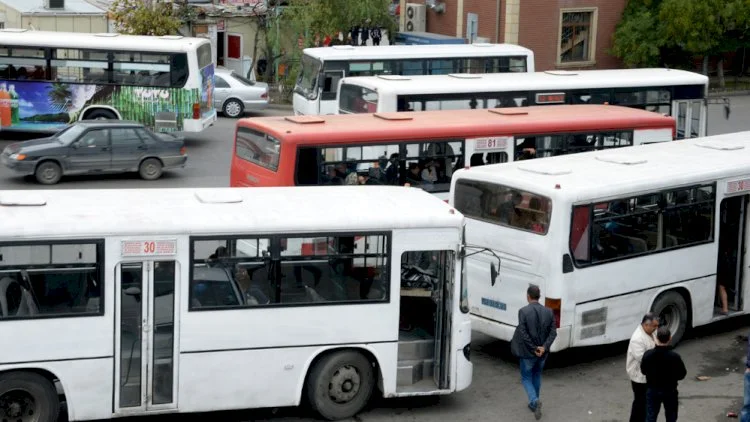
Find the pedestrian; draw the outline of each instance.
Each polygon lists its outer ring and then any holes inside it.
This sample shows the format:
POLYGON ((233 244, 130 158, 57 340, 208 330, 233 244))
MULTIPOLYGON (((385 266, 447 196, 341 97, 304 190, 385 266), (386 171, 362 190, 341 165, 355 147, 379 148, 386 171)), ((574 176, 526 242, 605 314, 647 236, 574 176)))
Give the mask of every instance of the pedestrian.
POLYGON ((641 422, 645 420, 646 416, 646 390, 647 392, 646 378, 640 370, 641 361, 645 352, 655 347, 655 338, 654 333, 658 326, 658 319, 656 314, 649 312, 643 316, 641 324, 635 330, 631 337, 627 352, 626 365, 626 371, 631 381, 631 385, 633 393, 633 399, 629 422, 641 422))
POLYGON ((538 421, 542 415, 542 403, 540 399, 541 379, 541 374, 551 346, 556 337, 555 319, 552 310, 539 304, 540 292, 539 286, 530 285, 527 290, 527 305, 520 309, 518 313, 518 323, 511 342, 511 351, 519 360, 522 385, 528 397, 528 406, 538 421))
POLYGON ((381 41, 382 35, 381 31, 379 27, 376 26, 371 29, 370 33, 372 40, 372 44, 375 46, 379 46, 381 41))
POLYGON ((678 393, 677 386, 679 381, 684 379, 686 375, 686 368, 679 354, 673 351, 670 345, 671 339, 671 331, 666 327, 660 327, 657 331, 657 343, 655 347, 644 354, 641 365, 641 372, 647 377, 647 403, 646 422, 656 422, 662 404, 664 405, 666 422, 676 422, 678 417, 678 393))
POLYGON ((361 28, 360 32, 361 36, 361 46, 366 46, 370 34, 370 30, 369 25, 370 21, 368 18, 365 23, 361 28))
POLYGON ((744 403, 740 413, 740 422, 750 422, 750 337, 748 337, 748 344, 746 362, 745 361, 746 367, 744 374, 744 403))

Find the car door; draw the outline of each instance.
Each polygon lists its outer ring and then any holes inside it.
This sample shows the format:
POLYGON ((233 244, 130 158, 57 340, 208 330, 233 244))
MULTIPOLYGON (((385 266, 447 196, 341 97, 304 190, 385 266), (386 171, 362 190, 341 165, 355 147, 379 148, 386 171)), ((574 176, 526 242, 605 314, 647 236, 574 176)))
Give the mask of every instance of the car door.
POLYGON ((141 140, 134 128, 113 128, 111 131, 112 153, 112 169, 116 171, 127 171, 137 169, 142 157, 146 154, 149 148, 147 144, 141 140))
POLYGON ((215 74, 214 76, 215 80, 214 95, 214 108, 218 109, 220 110, 223 106, 224 102, 227 98, 230 93, 230 86, 228 82, 223 78, 219 75, 215 74))
POLYGON ((111 167, 111 157, 110 130, 105 128, 93 128, 83 133, 76 141, 71 144, 68 156, 68 166, 70 171, 79 173, 97 171, 108 171, 111 167))

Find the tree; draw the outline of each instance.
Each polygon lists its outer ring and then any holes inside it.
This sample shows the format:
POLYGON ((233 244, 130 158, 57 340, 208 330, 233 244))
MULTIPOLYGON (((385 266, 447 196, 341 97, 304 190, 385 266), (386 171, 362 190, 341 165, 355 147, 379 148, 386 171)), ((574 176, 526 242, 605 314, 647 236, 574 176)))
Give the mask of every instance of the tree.
POLYGON ((622 60, 629 67, 654 67, 662 65, 661 52, 666 43, 661 35, 660 22, 658 16, 658 10, 650 5, 642 4, 630 6, 635 2, 631 2, 623 14, 621 21, 617 25, 613 38, 613 45, 611 53, 622 60))
POLYGON ((750 25, 750 9, 748 0, 664 0, 660 8, 659 17, 663 23, 664 37, 688 53, 703 56, 703 73, 708 75, 708 62, 711 55, 719 55, 717 71, 721 88, 725 86, 723 67, 723 53, 735 50, 742 45, 747 45, 748 26, 750 25))
POLYGON ((114 21, 118 32, 126 34, 139 35, 152 35, 157 36, 175 34, 177 33, 182 23, 175 8, 171 2, 157 2, 153 0, 115 0, 112 4, 109 11, 111 17, 114 21))

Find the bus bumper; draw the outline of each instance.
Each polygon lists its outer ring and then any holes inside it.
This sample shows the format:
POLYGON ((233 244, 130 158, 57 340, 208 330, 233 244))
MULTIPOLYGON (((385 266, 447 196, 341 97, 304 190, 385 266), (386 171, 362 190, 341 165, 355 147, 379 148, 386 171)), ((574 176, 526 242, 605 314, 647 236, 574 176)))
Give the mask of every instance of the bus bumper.
POLYGON ((217 112, 215 109, 211 112, 200 119, 183 119, 183 132, 200 132, 212 125, 217 119, 217 112))
MULTIPOLYGON (((471 313, 472 329, 494 338, 506 341, 511 341, 516 327, 478 316, 471 313)), ((571 326, 565 326, 557 329, 557 336, 550 349, 550 352, 557 352, 570 347, 571 326)))

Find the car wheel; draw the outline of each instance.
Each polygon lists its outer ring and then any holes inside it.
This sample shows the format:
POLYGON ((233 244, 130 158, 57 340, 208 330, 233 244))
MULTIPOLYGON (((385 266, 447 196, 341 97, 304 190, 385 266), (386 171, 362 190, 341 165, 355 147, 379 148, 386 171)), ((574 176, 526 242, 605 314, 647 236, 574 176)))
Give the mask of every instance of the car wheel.
POLYGON ((160 161, 154 158, 149 158, 142 162, 139 168, 139 173, 142 179, 147 180, 155 180, 161 177, 162 173, 162 165, 160 161))
POLYGON ((106 110, 95 110, 87 115, 84 120, 116 120, 117 116, 113 112, 106 110))
POLYGON ((49 185, 53 185, 59 182, 62 176, 62 170, 60 166, 56 163, 52 161, 45 161, 40 164, 36 169, 35 174, 36 179, 40 184, 49 185))
POLYGON ((241 116, 244 110, 244 106, 239 100, 235 99, 230 99, 225 102, 223 109, 223 114, 228 117, 237 118, 241 116))

